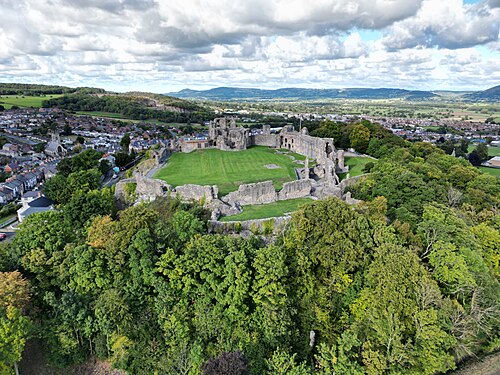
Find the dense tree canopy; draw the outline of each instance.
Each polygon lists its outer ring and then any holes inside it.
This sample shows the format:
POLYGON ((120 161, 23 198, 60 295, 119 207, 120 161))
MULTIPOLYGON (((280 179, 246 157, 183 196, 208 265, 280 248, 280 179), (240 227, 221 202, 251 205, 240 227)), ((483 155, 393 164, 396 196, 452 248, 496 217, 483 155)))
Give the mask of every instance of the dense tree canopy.
POLYGON ((371 173, 352 187, 353 195, 365 201, 351 206, 336 198, 316 201, 295 212, 284 233, 274 238, 250 237, 206 233, 208 214, 202 207, 165 198, 115 211, 111 190, 98 188, 99 171, 74 169, 47 182, 46 193, 58 202, 57 210, 29 216, 22 224, 12 244, 0 249, 0 371, 10 371, 18 362, 30 332, 44 342, 49 360, 58 366, 70 366, 94 355, 131 374, 357 374, 437 374, 453 369, 464 358, 499 349, 500 253, 500 185, 495 177, 482 174, 464 159, 458 159, 427 143, 399 144, 370 124, 360 124, 370 131, 369 147, 386 148, 371 173), (7 353, 5 344, 15 348, 7 353))
MULTIPOLYGON (((56 107, 73 111, 94 111, 118 113, 128 118, 141 120, 154 119, 165 122, 188 123, 202 122, 208 118, 214 118, 214 113, 196 104, 187 101, 171 98, 170 99, 165 110, 158 110, 149 106, 150 99, 141 96, 127 95, 102 95, 100 96, 81 93, 72 94, 50 99, 41 103, 45 107, 56 107)), ((161 100, 167 99, 165 96, 161 100)))

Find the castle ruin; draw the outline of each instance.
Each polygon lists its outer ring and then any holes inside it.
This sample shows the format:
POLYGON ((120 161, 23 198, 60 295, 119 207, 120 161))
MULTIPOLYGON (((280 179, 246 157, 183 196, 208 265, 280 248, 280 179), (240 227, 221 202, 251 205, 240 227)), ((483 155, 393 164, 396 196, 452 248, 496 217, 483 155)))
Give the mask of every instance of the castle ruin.
POLYGON ((208 137, 184 138, 180 144, 182 152, 189 152, 199 149, 214 148, 226 151, 239 151, 244 150, 251 146, 265 146, 280 149, 286 149, 305 156, 309 159, 316 160, 317 165, 314 171, 316 175, 328 181, 338 181, 336 173, 345 171, 343 150, 336 150, 333 139, 309 136, 307 128, 302 128, 300 132, 294 130, 292 125, 285 126, 277 133, 272 133, 269 125, 263 125, 262 130, 252 132, 248 129, 240 126, 238 127, 234 118, 217 118, 209 123, 208 137))
POLYGON ((323 138, 310 136, 306 127, 297 132, 293 126, 288 125, 273 133, 269 125, 264 125, 259 131, 237 126, 234 118, 219 118, 209 123, 208 137, 184 137, 179 143, 181 152, 190 152, 195 150, 213 148, 228 151, 240 151, 252 146, 265 146, 274 148, 279 152, 289 151, 305 156, 303 166, 296 168, 297 180, 285 183, 280 191, 276 191, 272 181, 266 181, 240 185, 237 190, 219 198, 217 186, 200 186, 190 184, 174 187, 163 181, 147 178, 137 169, 132 179, 120 181, 116 186, 115 195, 120 202, 126 202, 127 198, 125 184, 136 184, 136 199, 150 201, 162 196, 175 196, 184 201, 196 200, 205 202, 205 206, 212 212, 212 223, 216 223, 219 216, 230 216, 241 212, 241 206, 268 203, 296 198, 309 197, 319 199, 334 196, 355 202, 343 193, 350 179, 340 180, 337 174, 349 171, 344 162, 344 151, 335 149, 333 138, 323 138), (310 166, 314 160, 315 166, 310 166))

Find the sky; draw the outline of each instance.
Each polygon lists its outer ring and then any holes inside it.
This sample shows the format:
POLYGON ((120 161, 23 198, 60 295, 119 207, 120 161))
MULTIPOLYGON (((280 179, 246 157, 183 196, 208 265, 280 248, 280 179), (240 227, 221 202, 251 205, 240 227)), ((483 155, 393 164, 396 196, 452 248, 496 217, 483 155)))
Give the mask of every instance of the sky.
POLYGON ((299 87, 316 88, 383 87, 429 90, 481 90, 500 84, 500 0, 140 0, 0 0, 0 82, 14 82, 99 87, 118 92, 139 91, 166 93, 188 88, 205 89, 222 86, 267 88, 299 87))

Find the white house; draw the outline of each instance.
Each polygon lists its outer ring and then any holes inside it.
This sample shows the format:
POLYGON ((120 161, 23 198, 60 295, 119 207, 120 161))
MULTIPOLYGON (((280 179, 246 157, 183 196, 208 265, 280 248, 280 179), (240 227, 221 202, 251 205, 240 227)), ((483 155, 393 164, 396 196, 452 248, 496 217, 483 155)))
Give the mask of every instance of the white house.
POLYGON ((23 202, 23 206, 17 211, 18 219, 20 223, 27 217, 32 214, 52 210, 54 209, 54 202, 44 196, 35 199, 28 202, 27 201, 23 202))

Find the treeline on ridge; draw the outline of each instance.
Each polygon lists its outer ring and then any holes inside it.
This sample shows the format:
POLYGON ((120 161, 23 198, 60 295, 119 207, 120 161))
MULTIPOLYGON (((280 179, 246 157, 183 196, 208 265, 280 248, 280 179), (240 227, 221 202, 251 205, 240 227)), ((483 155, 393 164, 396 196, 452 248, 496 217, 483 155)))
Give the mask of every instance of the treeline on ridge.
POLYGON ((100 93, 105 92, 105 90, 96 88, 89 88, 83 87, 75 88, 71 88, 63 86, 51 85, 30 84, 12 83, 0 83, 0 95, 13 95, 36 96, 46 95, 53 94, 64 94, 77 92, 84 93, 100 93))
POLYGON ((118 113, 127 118, 142 120, 152 119, 167 122, 194 123, 198 123, 214 117, 213 112, 197 105, 186 101, 176 99, 172 100, 165 99, 165 106, 178 108, 178 111, 171 108, 163 110, 148 107, 145 102, 146 98, 139 97, 125 94, 121 95, 87 95, 77 93, 47 100, 41 104, 45 107, 56 107, 72 111, 100 111, 105 112, 118 113))

